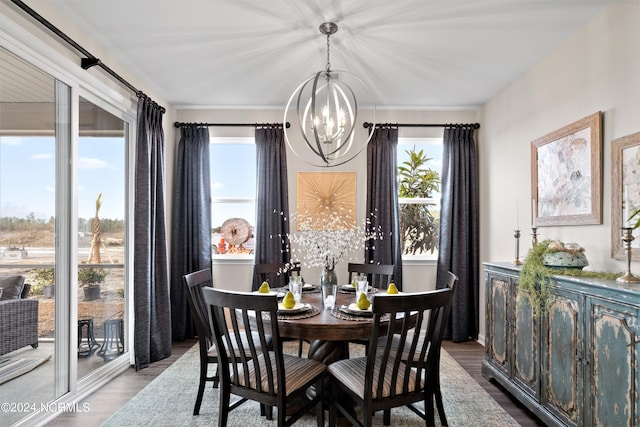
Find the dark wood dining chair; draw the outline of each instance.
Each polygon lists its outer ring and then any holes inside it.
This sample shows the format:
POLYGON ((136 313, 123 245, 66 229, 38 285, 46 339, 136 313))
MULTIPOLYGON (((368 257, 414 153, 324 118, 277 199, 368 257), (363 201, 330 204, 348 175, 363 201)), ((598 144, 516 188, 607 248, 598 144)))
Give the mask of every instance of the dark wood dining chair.
MULTIPOLYGON (((440 347, 434 347, 434 351, 438 351, 434 358, 436 369, 432 375, 432 380, 430 383, 433 389, 433 393, 441 424, 444 426, 448 425, 443 403, 440 381, 440 347)), ((448 271, 447 276, 447 282, 445 287, 454 293, 458 278, 455 274, 448 271)), ((410 348, 406 346, 402 353, 402 360, 410 360, 409 352, 410 348)), ((396 334, 393 338, 392 345, 394 348, 400 346, 400 337, 396 334)), ((384 415, 386 425, 389 425, 390 421, 390 412, 386 410, 384 415)), ((449 320, 449 315, 444 320, 442 328, 446 328, 449 320)), ((379 347, 387 345, 384 339, 378 342, 379 347)), ((425 337, 419 337, 418 346, 422 346, 422 341, 425 337)), ((409 341, 409 340, 405 342, 405 347, 409 341)), ((428 351, 432 351, 430 347, 428 351)), ((419 408, 413 408, 417 410, 419 408)))
POLYGON ((451 309, 452 289, 440 289, 435 291, 387 296, 374 296, 372 305, 373 319, 370 343, 365 357, 347 359, 331 363, 328 368, 331 383, 329 425, 335 427, 338 411, 354 425, 371 426, 374 411, 384 410, 384 425, 391 423, 387 412, 392 408, 406 405, 423 418, 428 426, 435 426, 433 405, 436 386, 440 348, 445 324, 451 309), (345 400, 350 400, 362 408, 362 422, 356 419, 345 400), (413 403, 424 401, 426 413, 422 413, 413 403), (378 346, 379 340, 385 341, 388 345, 378 346), (398 345, 391 345, 395 337, 398 345), (340 394, 342 399, 335 399, 340 394))
MULTIPOLYGON (((283 287, 288 288, 289 278, 293 275, 301 276, 301 266, 299 262, 295 262, 294 264, 288 265, 284 263, 259 263, 254 265, 254 273, 255 277, 253 286, 257 291, 256 284, 257 283, 259 287, 263 281, 267 281, 270 285, 270 287, 283 287)), ((302 356, 304 343, 301 339, 298 346, 298 357, 302 356)))
MULTIPOLYGON (((207 306, 204 300, 203 289, 206 287, 212 288, 212 275, 210 269, 204 269, 183 276, 183 282, 187 288, 187 299, 198 337, 200 364, 200 370, 198 390, 193 414, 198 416, 203 398, 205 386, 207 382, 211 382, 214 388, 218 387, 219 382, 218 369, 217 365, 213 374, 209 376, 209 368, 219 363, 218 355, 213 336, 213 332, 211 328, 207 306)), ((267 340, 268 345, 271 345, 271 336, 267 340)), ((252 339, 259 339, 258 335, 254 334, 252 339)), ((263 416, 265 408, 261 408, 263 416)), ((237 347, 234 341, 234 348, 237 347)))
POLYGON ((356 275, 366 275, 369 283, 373 287, 386 290, 389 283, 392 281, 394 272, 394 265, 386 264, 378 264, 366 263, 362 264, 356 263, 349 263, 347 268, 348 270, 348 283, 350 283, 356 275))
POLYGON ((219 352, 220 400, 218 425, 222 427, 227 425, 229 413, 247 400, 257 401, 268 407, 277 407, 277 425, 285 427, 291 425, 310 409, 315 406, 318 426, 324 426, 324 412, 322 404, 323 392, 323 381, 326 376, 326 365, 316 360, 284 354, 282 342, 279 336, 277 317, 278 304, 276 295, 261 295, 253 293, 230 292, 206 287, 203 291, 205 300, 210 310, 210 317, 215 340, 219 352), (255 332, 261 336, 260 340, 250 340, 234 350, 229 350, 235 338, 255 332), (314 384, 316 395, 310 399, 299 399, 307 396, 307 389, 314 384), (240 396, 242 398, 230 405, 230 394, 240 396), (269 348, 266 337, 273 337, 273 349, 269 348))
POLYGON ((270 288, 279 288, 288 286, 290 275, 300 275, 301 269, 300 263, 294 263, 290 265, 283 263, 258 263, 254 265, 254 278, 252 286, 252 290, 257 290, 263 281, 268 281, 270 288))
POLYGON ((200 371, 198 391, 193 413, 198 416, 202 401, 205 387, 207 382, 212 382, 214 388, 218 386, 219 380, 217 370, 211 375, 208 374, 209 365, 218 364, 218 356, 214 343, 213 334, 210 327, 208 314, 202 291, 203 287, 212 287, 212 277, 210 269, 204 269, 183 276, 183 282, 187 288, 187 298, 193 320, 195 324, 199 345, 200 367, 200 371))

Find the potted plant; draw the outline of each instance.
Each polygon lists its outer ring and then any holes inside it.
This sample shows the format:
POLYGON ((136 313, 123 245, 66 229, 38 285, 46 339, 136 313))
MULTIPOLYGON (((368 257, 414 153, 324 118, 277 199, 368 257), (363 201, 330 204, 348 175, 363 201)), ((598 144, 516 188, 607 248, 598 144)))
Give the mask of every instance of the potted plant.
POLYGON ((39 268, 36 272, 32 277, 32 279, 35 285, 32 289, 33 294, 38 294, 42 293, 45 298, 53 298, 55 294, 55 268, 39 268))
POLYGON ((107 270, 100 268, 89 267, 87 268, 80 268, 78 271, 78 283, 83 288, 85 301, 91 301, 100 298, 101 287, 100 285, 104 280, 108 273, 107 270))

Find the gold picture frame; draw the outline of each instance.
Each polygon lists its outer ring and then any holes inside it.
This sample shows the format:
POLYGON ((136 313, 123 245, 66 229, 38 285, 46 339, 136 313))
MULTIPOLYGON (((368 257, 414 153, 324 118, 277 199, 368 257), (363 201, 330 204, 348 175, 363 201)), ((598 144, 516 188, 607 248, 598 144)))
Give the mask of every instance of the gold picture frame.
POLYGON ((300 226, 304 222, 304 229, 326 229, 327 227, 335 229, 355 229, 356 225, 356 172, 297 172, 297 208, 296 229, 301 230, 300 226), (331 220, 340 217, 339 224, 331 220))
POLYGON ((601 112, 597 112, 540 138, 531 143, 532 200, 532 222, 536 227, 545 226, 602 224, 602 197, 601 193, 602 183, 602 125, 601 112))
MULTIPOLYGON (((611 199, 611 256, 616 259, 626 260, 626 256, 621 238, 622 234, 621 228, 627 219, 624 215, 628 215, 640 206, 640 132, 613 140, 611 146, 611 180, 612 184, 611 199)), ((640 229, 635 229, 633 235, 636 239, 631 242, 631 253, 633 262, 640 260, 640 229)))

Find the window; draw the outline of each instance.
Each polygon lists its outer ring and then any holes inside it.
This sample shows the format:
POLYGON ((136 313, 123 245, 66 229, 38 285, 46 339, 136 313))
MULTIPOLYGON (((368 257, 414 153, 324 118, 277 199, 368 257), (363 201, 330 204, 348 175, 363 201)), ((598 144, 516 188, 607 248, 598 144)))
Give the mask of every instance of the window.
POLYGON ((214 256, 218 254, 235 255, 252 254, 254 247, 254 230, 256 217, 255 210, 256 184, 256 150, 254 138, 211 137, 210 150, 211 186, 212 208, 212 247, 214 256), (248 236, 246 241, 238 242, 227 241, 229 239, 227 227, 239 227, 247 232, 243 234, 248 236), (225 231, 227 231, 227 239, 225 239, 225 231))
POLYGON ((440 210, 440 174, 442 166, 442 138, 399 138, 398 147, 398 176, 400 223, 403 248, 403 258, 437 259, 440 210))

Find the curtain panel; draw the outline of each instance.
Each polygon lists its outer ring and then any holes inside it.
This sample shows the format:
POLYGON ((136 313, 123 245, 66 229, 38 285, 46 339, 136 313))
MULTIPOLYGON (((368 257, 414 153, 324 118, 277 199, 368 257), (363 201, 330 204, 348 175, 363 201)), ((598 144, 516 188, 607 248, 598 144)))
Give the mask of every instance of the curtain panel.
POLYGON ((211 267, 211 209, 210 146, 209 131, 206 127, 182 127, 177 152, 175 183, 173 203, 172 229, 171 274, 171 315, 173 339, 179 341, 196 336, 196 332, 187 299, 187 291, 181 276, 200 270, 211 267))
POLYGON ((402 255, 400 235, 398 196, 397 165, 398 127, 386 127, 384 128, 376 128, 367 147, 367 192, 366 215, 369 220, 368 231, 379 230, 383 235, 365 250, 365 262, 377 264, 394 264, 394 281, 398 289, 402 291, 402 255))
POLYGON ((458 342, 478 338, 479 310, 479 194, 475 130, 457 126, 445 128, 443 143, 443 162, 441 186, 441 210, 439 252, 437 268, 437 288, 446 286, 448 270, 457 275, 459 279, 453 296, 452 313, 445 332, 445 338, 458 342))
MULTIPOLYGON (((282 125, 276 126, 256 128, 255 135, 257 171, 256 212, 256 232, 254 256, 255 264, 270 263, 287 263, 291 260, 288 248, 289 220, 288 185, 286 151, 286 147, 282 125)), ((279 287, 287 285, 285 281, 286 275, 279 275, 278 283, 269 285, 273 287, 279 287)), ((260 285, 258 278, 254 270, 252 290, 257 290, 260 285)))
POLYGON ((135 179, 134 238, 134 296, 133 300, 134 318, 134 333, 135 369, 139 370, 146 367, 152 362, 168 357, 171 353, 171 334, 167 250, 164 209, 164 135, 162 125, 163 109, 147 98, 142 96, 138 101, 137 116, 137 125, 135 179))

